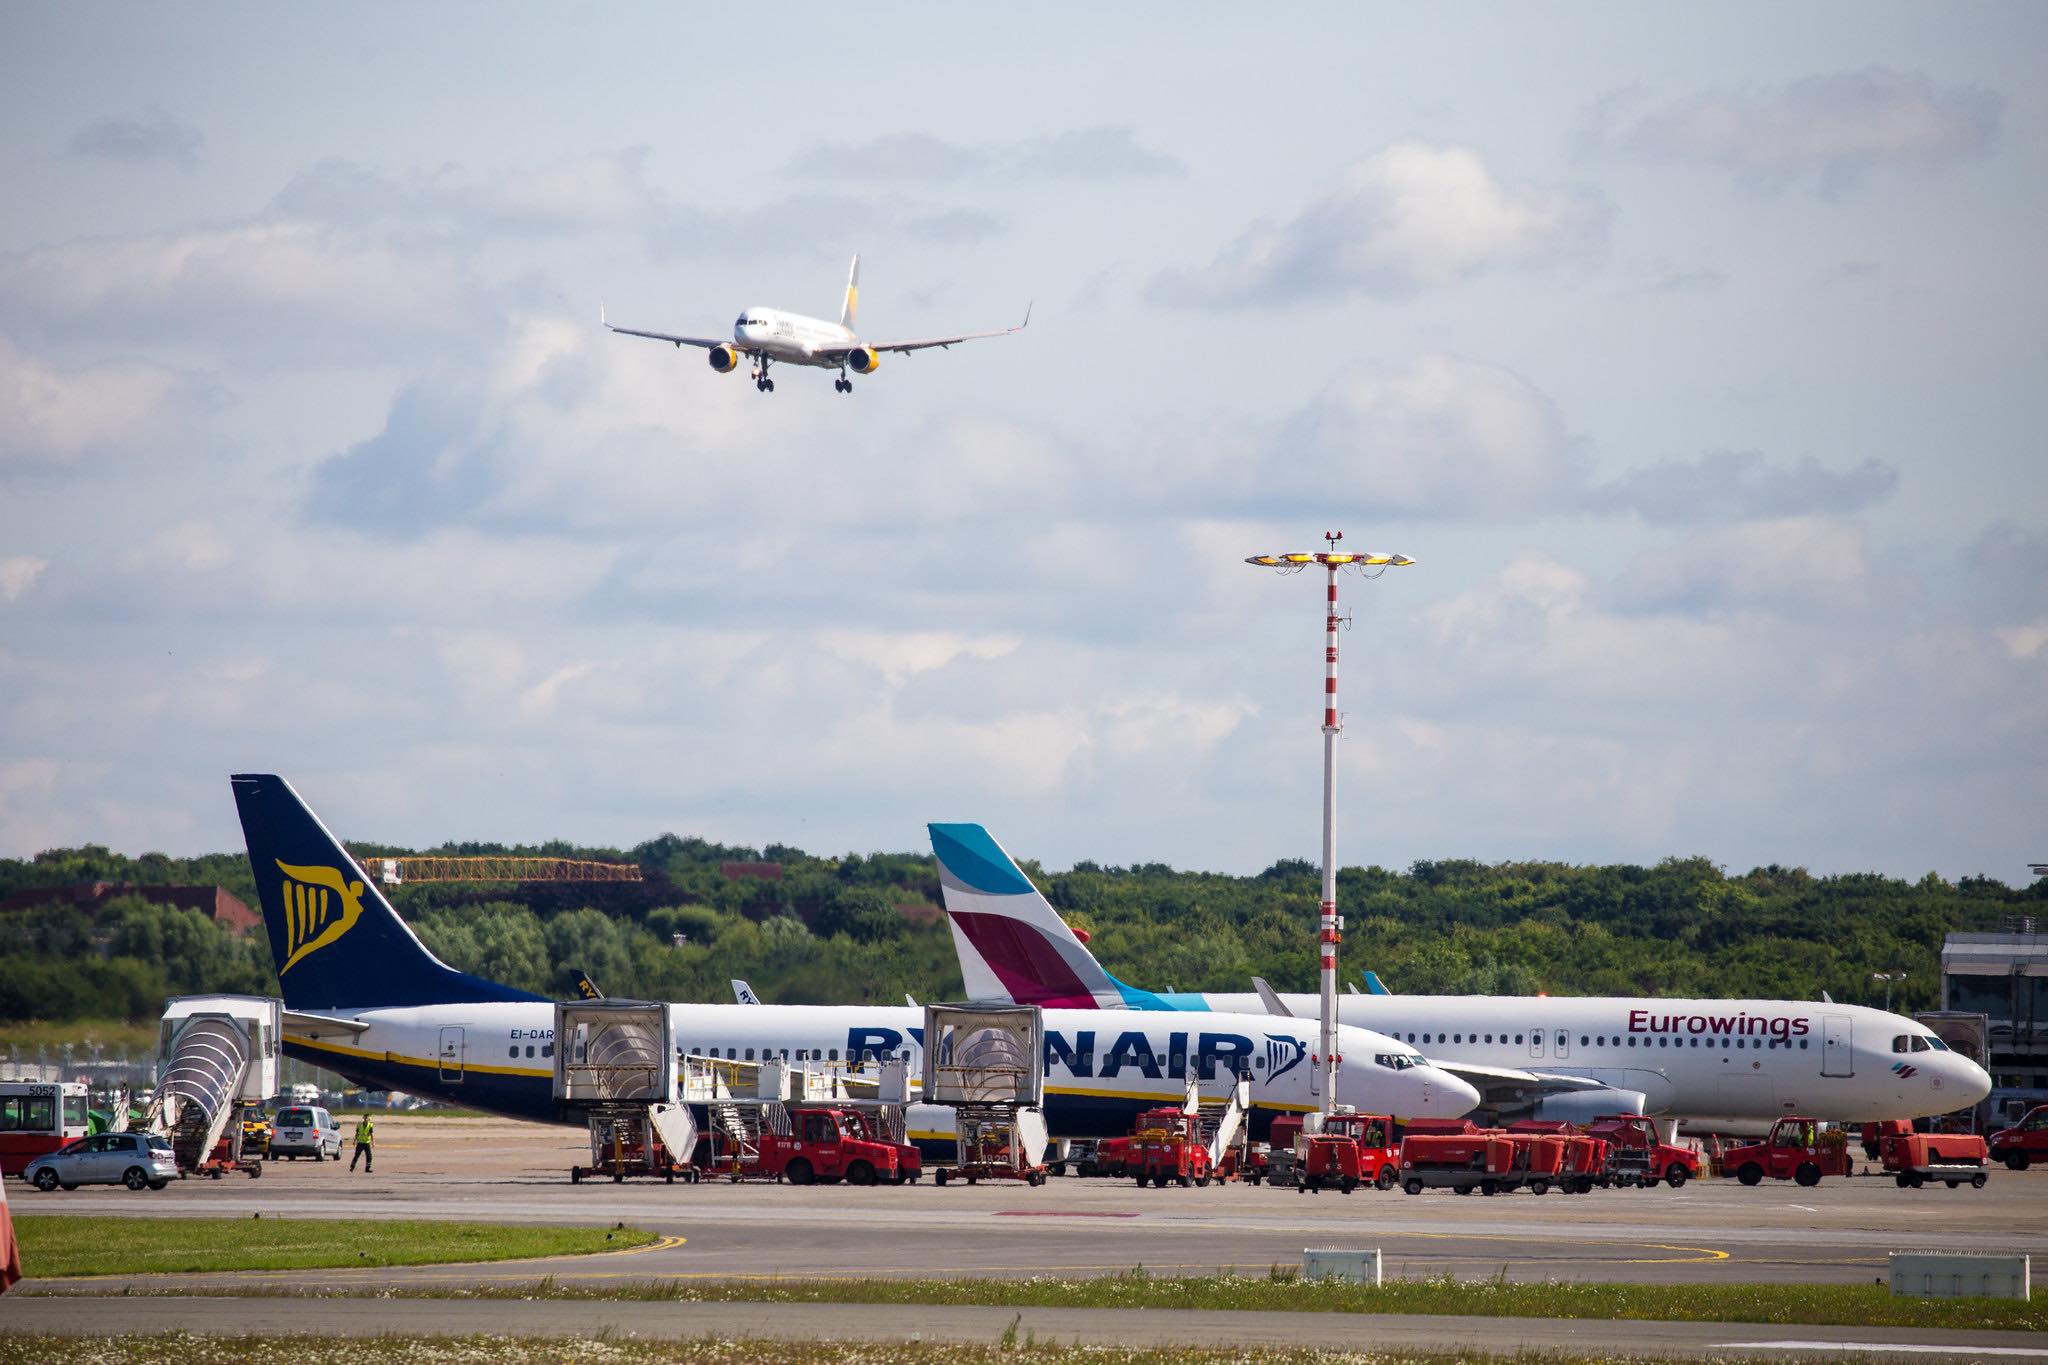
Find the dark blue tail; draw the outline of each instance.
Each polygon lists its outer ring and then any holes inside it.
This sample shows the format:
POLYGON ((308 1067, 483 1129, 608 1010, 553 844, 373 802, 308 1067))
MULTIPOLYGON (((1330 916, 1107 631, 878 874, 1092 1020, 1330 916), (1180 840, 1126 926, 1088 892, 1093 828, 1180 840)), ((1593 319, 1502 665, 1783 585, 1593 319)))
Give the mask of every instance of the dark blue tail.
POLYGON ((456 971, 432 956, 380 893, 373 880, 341 846, 283 778, 273 775, 235 775, 231 779, 286 1007, 297 1010, 537 1000, 544 998, 456 971))

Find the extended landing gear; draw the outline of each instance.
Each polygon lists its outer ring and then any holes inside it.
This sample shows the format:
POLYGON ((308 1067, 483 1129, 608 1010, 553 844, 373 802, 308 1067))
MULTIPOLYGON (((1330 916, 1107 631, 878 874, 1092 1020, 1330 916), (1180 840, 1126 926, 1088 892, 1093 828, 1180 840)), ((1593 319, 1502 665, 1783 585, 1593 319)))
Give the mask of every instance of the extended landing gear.
POLYGON ((775 383, 768 375, 768 362, 764 358, 751 372, 758 392, 773 392, 775 388, 775 383))
POLYGON ((841 393, 851 393, 853 388, 850 380, 842 376, 835 380, 835 390, 841 393))

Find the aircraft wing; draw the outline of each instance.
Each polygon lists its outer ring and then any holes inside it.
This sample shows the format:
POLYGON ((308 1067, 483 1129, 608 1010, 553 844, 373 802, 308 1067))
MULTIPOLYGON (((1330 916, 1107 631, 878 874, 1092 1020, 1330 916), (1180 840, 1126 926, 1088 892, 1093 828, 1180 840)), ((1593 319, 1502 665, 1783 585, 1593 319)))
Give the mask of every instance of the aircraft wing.
POLYGON ((731 344, 730 338, 713 337, 709 338, 687 336, 646 330, 632 329, 610 324, 601 305, 601 324, 614 333, 669 342, 679 347, 685 345, 706 349, 731 344))
MULTIPOLYGON (((945 348, 970 340, 1009 335, 1023 330, 1028 326, 1031 310, 1028 306, 1023 321, 1013 327, 948 336, 905 340, 867 342, 862 344, 877 352, 907 353, 928 348, 945 348)), ((819 351, 821 355, 838 356, 847 353, 846 349, 819 351)))
POLYGON ((1497 1107, 1505 1103, 1526 1102, 1548 1095, 1609 1088, 1606 1084, 1592 1078, 1561 1073, 1541 1072, 1431 1059, 1429 1064, 1471 1084, 1481 1092, 1482 1107, 1497 1107))
POLYGON ((322 1034, 336 1034, 359 1035, 370 1027, 367 1023, 355 1020, 287 1010, 282 1012, 282 1022, 285 1028, 304 1035, 317 1037, 322 1034))

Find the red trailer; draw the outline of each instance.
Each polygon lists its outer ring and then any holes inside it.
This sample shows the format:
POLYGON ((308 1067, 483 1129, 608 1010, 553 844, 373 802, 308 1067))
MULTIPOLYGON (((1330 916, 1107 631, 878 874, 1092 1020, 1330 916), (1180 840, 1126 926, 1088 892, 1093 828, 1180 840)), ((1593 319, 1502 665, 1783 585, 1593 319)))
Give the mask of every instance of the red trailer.
POLYGON ((1814 1186, 1826 1175, 1848 1176, 1852 1171, 1845 1131, 1823 1129, 1819 1121, 1810 1117, 1788 1117, 1779 1119, 1764 1142, 1731 1147, 1723 1155, 1724 1170, 1751 1187, 1766 1179, 1793 1179, 1804 1188, 1814 1186))
POLYGON ((1409 1195, 1419 1195, 1425 1188, 1446 1187, 1467 1196, 1476 1188, 1488 1196, 1520 1184, 1520 1176, 1514 1171, 1515 1144, 1507 1133, 1481 1131, 1463 1134, 1429 1134, 1408 1136, 1402 1141, 1400 1171, 1403 1188, 1409 1195))
POLYGON ((1893 1173, 1900 1188, 1917 1188, 1931 1180, 1940 1180, 1953 1190, 1966 1181, 1980 1189, 1988 1182, 1989 1146, 1981 1136, 1965 1134, 1926 1134, 1909 1132, 1884 1134, 1880 1140, 1880 1161, 1885 1170, 1893 1173))

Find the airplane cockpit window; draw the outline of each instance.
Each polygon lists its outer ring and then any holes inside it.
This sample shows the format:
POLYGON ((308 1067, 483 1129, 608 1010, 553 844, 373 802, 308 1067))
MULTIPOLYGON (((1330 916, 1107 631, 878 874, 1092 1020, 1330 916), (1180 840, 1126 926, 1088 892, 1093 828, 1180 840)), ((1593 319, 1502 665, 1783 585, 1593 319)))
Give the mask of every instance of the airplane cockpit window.
POLYGON ((1938 1036, 1930 1035, 1925 1039, 1931 1050, 1950 1051, 1950 1047, 1938 1036))
POLYGON ((1912 1040, 1912 1052, 1922 1052, 1931 1050, 1928 1039, 1924 1036, 1914 1036, 1912 1040))
POLYGON ((1910 1040, 1908 1035, 1897 1035, 1892 1039, 1891 1050, 1895 1053, 1907 1053, 1910 1049, 1910 1040))

